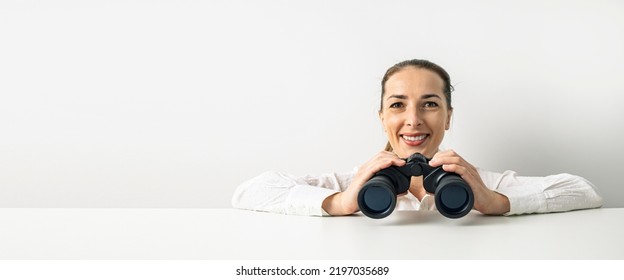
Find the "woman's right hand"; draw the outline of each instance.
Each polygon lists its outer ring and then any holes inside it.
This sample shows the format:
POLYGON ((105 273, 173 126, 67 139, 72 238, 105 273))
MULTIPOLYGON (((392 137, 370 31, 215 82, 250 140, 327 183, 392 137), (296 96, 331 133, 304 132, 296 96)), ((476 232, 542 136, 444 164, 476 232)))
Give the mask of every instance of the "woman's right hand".
POLYGON ((359 211, 357 200, 357 197, 364 184, 377 172, 393 165, 398 166, 402 166, 406 164, 405 160, 401 159, 394 153, 386 151, 382 151, 377 154, 370 160, 359 167, 357 172, 352 180, 350 185, 345 191, 334 194, 326 198, 323 202, 322 206, 325 211, 332 216, 337 215, 349 215, 359 211))

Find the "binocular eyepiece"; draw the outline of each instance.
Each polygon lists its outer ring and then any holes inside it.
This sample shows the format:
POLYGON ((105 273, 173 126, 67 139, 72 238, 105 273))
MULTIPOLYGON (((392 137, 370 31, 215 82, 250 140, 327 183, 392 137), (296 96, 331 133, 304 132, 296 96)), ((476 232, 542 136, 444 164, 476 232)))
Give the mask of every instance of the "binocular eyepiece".
POLYGON ((444 171, 441 166, 435 168, 428 165, 429 159, 419 153, 416 153, 406 159, 407 163, 403 166, 392 166, 379 171, 368 181, 364 185, 358 195, 357 201, 361 212, 372 218, 384 218, 392 213, 396 205, 397 195, 409 191, 411 176, 424 176, 423 183, 425 190, 430 193, 434 193, 435 206, 441 214, 449 218, 460 218, 469 213, 473 207, 474 201, 474 196, 468 184, 457 174, 444 171))

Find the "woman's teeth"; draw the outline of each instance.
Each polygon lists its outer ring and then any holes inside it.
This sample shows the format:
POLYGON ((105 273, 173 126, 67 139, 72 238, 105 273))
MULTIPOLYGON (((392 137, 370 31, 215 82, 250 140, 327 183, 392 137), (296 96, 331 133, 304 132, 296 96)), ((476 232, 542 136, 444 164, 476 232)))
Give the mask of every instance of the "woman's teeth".
POLYGON ((403 138, 408 141, 419 141, 425 139, 427 136, 427 134, 422 134, 424 135, 415 136, 411 136, 403 135, 403 138))

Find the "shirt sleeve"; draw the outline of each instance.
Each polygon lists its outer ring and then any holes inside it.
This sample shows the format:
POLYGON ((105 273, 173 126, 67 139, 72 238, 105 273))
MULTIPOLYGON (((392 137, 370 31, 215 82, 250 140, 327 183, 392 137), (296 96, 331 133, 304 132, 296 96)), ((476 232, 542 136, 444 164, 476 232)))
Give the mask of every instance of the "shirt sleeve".
POLYGON ((329 173, 316 176, 307 175, 302 177, 298 177, 291 175, 273 171, 262 173, 262 174, 243 183, 236 189, 232 198, 232 205, 234 208, 293 215, 320 216, 325 216, 329 215, 322 209, 322 204, 324 199, 335 193, 345 190, 349 185, 354 173, 329 173))
POLYGON ((536 213, 563 212, 580 209, 597 208, 603 206, 603 200, 599 193, 597 188, 589 181, 581 177, 565 173, 543 177, 527 177, 519 176, 513 171, 506 171, 502 173, 491 172, 479 169, 479 173, 487 187, 507 197, 510 203, 510 211, 504 215, 536 213))

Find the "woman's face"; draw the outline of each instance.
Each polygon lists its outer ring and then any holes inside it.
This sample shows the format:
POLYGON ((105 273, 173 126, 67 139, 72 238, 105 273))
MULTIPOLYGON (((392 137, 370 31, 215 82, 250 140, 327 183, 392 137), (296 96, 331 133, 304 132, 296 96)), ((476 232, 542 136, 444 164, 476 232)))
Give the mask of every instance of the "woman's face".
POLYGON ((430 158, 437 152, 444 136, 445 130, 448 130, 452 111, 448 106, 443 92, 444 82, 435 72, 425 69, 408 66, 390 76, 385 85, 385 91, 382 102, 382 110, 379 114, 380 118, 390 144, 397 155, 402 158, 406 158, 413 154, 418 152, 430 158))

